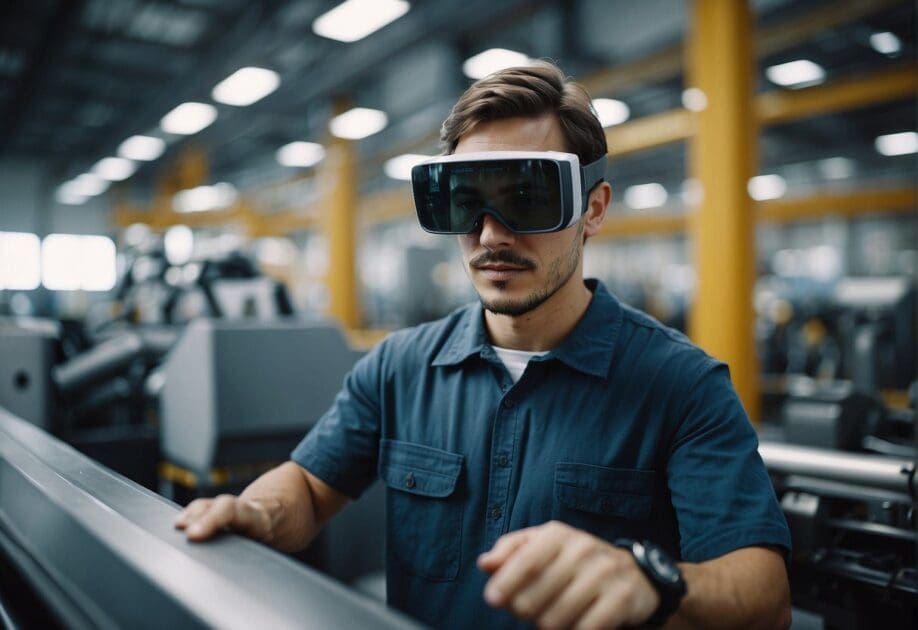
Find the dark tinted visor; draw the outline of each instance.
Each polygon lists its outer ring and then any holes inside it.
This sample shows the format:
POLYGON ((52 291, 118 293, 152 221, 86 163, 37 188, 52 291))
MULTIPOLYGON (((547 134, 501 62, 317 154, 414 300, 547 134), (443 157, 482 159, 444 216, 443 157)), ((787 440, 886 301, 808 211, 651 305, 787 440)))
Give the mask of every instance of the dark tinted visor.
POLYGON ((564 190, 570 186, 558 162, 550 159, 510 159, 434 163, 415 166, 412 170, 412 184, 416 208, 420 223, 425 230, 436 233, 459 234, 469 233, 477 229, 485 214, 492 214, 509 229, 519 233, 548 232, 566 227, 566 220, 564 190))

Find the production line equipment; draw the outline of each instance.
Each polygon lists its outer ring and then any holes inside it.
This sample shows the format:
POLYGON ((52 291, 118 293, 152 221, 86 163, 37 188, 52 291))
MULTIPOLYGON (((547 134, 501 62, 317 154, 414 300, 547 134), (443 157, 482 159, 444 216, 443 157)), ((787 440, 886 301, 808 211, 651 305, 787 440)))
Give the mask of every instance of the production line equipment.
POLYGON ((180 509, 175 504, 102 466, 32 424, 0 409, 0 624, 12 628, 318 628, 418 628, 414 621, 260 544, 230 533, 206 545, 192 545, 172 524, 180 509))
POLYGON ((844 630, 865 628, 910 629, 918 627, 918 534, 916 530, 916 459, 849 453, 834 450, 763 441, 759 450, 772 478, 791 531, 793 551, 789 567, 792 596, 795 606, 822 616, 825 628, 844 630))

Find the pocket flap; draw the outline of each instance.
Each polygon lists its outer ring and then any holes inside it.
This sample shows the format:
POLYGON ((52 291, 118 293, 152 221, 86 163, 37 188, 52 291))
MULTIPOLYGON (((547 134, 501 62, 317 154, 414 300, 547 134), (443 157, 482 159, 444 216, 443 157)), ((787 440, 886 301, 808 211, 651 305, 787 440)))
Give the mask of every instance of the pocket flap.
POLYGON ((391 488, 422 496, 438 498, 446 497, 453 493, 462 468, 463 456, 427 446, 394 440, 382 440, 379 467, 380 478, 391 488))
POLYGON ((570 508, 605 515, 639 519, 645 519, 650 515, 654 485, 654 472, 630 469, 616 469, 584 464, 563 462, 556 464, 555 477, 555 493, 561 504, 570 508))

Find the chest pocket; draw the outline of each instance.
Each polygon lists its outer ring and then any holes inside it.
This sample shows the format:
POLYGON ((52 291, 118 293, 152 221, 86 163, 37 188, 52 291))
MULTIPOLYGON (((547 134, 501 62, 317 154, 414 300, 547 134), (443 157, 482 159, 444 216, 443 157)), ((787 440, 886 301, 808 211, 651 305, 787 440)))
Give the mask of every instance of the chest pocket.
POLYGON ((621 537, 642 537, 642 531, 646 529, 652 510, 655 473, 651 471, 628 469, 617 469, 578 463, 560 462, 555 465, 555 471, 552 518, 592 533, 610 542, 621 537))
POLYGON ((460 564, 463 512, 465 501, 458 489, 464 456, 418 444, 393 440, 381 440, 379 465, 379 475, 387 486, 387 558, 427 580, 448 581, 456 578, 460 564))

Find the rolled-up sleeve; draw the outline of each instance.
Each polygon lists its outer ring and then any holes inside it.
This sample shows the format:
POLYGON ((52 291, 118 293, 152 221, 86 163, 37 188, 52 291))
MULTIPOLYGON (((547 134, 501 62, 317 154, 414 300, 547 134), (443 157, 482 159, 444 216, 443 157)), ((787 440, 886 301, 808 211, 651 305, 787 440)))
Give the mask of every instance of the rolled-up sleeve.
POLYGON ((788 527, 765 466, 758 452, 758 440, 731 382, 726 365, 712 362, 704 368, 687 390, 685 410, 674 440, 668 464, 667 478, 678 523, 683 560, 694 562, 705 561, 743 547, 762 545, 780 546, 789 553, 791 543, 788 527))
POLYGON ((331 407, 291 453, 291 459, 340 492, 356 500, 375 479, 380 430, 380 396, 382 379, 382 359, 386 345, 385 341, 359 360, 345 378, 342 389, 337 395, 331 407))

